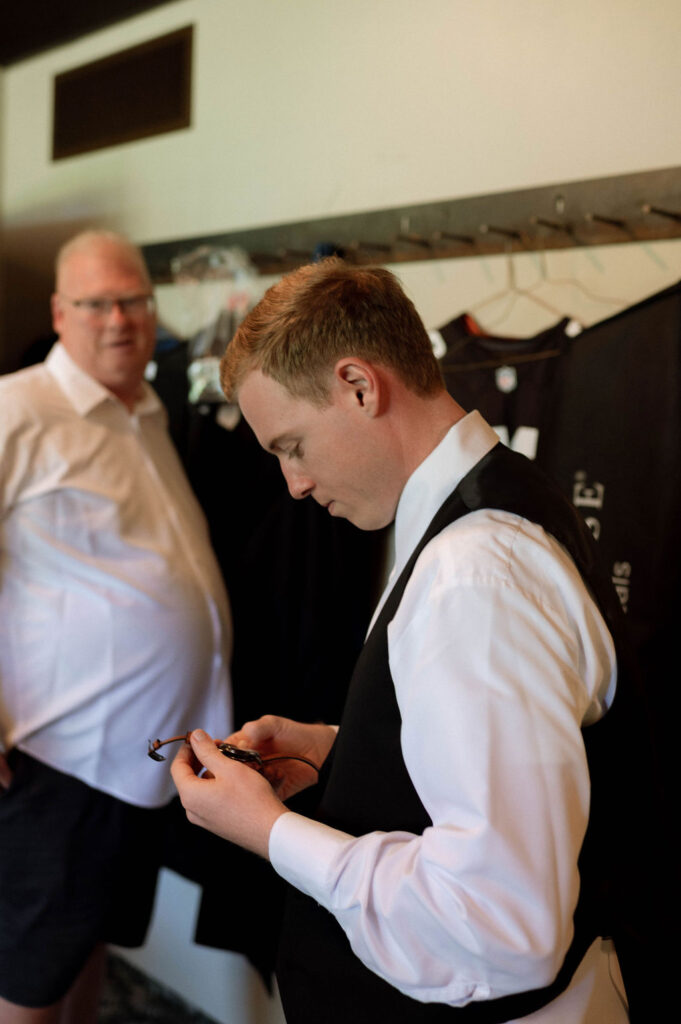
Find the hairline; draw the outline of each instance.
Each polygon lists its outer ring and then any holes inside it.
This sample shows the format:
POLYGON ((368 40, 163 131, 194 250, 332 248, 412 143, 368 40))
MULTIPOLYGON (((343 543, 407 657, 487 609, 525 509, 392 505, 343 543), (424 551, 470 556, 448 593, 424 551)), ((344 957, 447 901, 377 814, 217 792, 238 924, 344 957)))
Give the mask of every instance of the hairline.
POLYGON ((117 246, 121 252, 126 252, 140 271, 140 275, 151 290, 152 284, 148 269, 140 248, 123 234, 108 229, 87 229, 73 236, 61 245, 56 255, 54 267, 55 275, 55 289, 58 290, 59 280, 72 257, 97 244, 117 246))
POLYGON ((302 397, 320 407, 329 403, 333 370, 339 359, 354 358, 391 369, 408 389, 423 395, 433 395, 445 386, 441 371, 435 361, 423 322, 396 276, 384 267, 348 268, 341 259, 328 258, 317 267, 307 265, 285 276, 267 290, 258 304, 251 310, 227 347, 221 361, 221 380, 227 400, 237 401, 244 379, 257 370, 275 381, 294 397, 302 397), (338 304, 330 307, 332 348, 327 360, 319 353, 319 338, 312 340, 315 332, 319 333, 321 322, 311 310, 310 303, 328 287, 338 294, 338 304), (385 342, 391 330, 399 336, 420 338, 411 358, 406 347, 403 353, 407 358, 391 358, 385 342), (358 308, 357 331, 352 330, 354 312, 343 323, 343 314, 336 316, 336 311, 344 308, 346 287, 348 291, 348 304, 358 308), (424 362, 424 341, 431 354, 436 372, 424 362), (301 349, 297 348, 292 330, 300 330, 305 340, 301 349), (368 316, 366 320, 361 307, 364 295, 369 295, 368 316), (377 346, 366 332, 367 321, 378 340, 377 346), (381 309, 389 313, 387 320, 381 323, 381 309))

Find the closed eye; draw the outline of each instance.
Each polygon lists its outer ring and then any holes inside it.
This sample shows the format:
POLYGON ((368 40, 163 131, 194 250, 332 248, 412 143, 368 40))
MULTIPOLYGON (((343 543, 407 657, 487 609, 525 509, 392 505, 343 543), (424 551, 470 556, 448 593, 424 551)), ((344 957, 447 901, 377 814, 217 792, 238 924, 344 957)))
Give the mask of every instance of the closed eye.
POLYGON ((273 439, 266 448, 280 459, 287 458, 285 459, 301 458, 303 454, 302 445, 298 439, 283 437, 273 439))

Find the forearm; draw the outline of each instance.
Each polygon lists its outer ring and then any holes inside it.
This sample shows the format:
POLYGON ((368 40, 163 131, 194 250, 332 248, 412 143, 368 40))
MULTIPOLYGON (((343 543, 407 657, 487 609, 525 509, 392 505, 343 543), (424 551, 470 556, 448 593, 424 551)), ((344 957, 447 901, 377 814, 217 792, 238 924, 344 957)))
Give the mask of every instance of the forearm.
POLYGON ((345 932, 355 953, 368 968, 404 993, 420 1000, 455 1004, 545 986, 557 972, 569 942, 571 914, 577 894, 577 874, 551 859, 536 876, 530 863, 520 864, 523 850, 509 850, 501 837, 470 822, 468 826, 438 824, 419 836, 398 832, 370 834, 356 838, 290 813, 275 820, 270 837, 270 859, 277 873, 331 912, 345 932), (560 877, 554 889, 551 884, 554 871, 560 877))
MULTIPOLYGON (((336 915, 354 951, 370 969, 413 998, 453 1003, 543 987, 555 977, 571 938, 571 923, 579 887, 577 858, 588 815, 589 781, 579 726, 580 709, 572 694, 580 684, 573 665, 554 636, 537 636, 536 618, 522 605, 494 610, 486 592, 475 605, 469 591, 447 609, 446 622, 465 622, 464 609, 472 610, 479 636, 492 639, 498 650, 468 643, 453 628, 429 631, 429 623, 413 614, 409 632, 391 646, 391 666, 402 717, 401 747, 409 776, 433 824, 420 835, 396 832, 352 837, 287 814, 275 822, 270 839, 270 858, 277 872, 336 915), (516 649, 533 652, 533 662, 517 656, 516 649)), ((433 604, 422 602, 429 618, 433 604)))

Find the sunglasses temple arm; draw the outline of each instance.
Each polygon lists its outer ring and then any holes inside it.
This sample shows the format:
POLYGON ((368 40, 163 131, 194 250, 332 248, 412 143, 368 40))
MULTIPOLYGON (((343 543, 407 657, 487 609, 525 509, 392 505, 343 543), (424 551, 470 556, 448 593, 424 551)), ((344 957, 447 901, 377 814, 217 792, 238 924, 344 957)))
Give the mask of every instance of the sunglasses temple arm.
POLYGON ((148 749, 150 753, 156 751, 161 747, 173 742, 186 741, 187 743, 190 733, 184 734, 163 740, 157 739, 153 741, 149 740, 149 745, 148 749))

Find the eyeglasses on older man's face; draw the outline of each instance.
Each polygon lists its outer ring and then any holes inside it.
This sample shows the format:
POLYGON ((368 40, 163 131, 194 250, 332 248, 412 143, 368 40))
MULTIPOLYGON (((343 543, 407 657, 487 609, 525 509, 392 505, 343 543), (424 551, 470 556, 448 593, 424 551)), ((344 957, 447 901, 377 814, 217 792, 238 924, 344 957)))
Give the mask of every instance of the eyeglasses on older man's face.
POLYGON ((142 319, 155 311, 155 300, 152 294, 144 294, 116 297, 99 297, 75 299, 60 294, 59 298, 72 306, 93 320, 103 320, 109 317, 116 307, 122 316, 135 320, 142 319))

